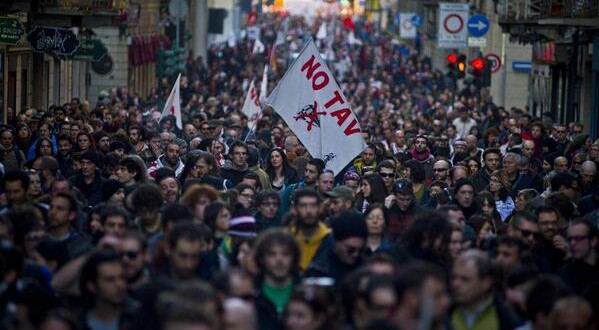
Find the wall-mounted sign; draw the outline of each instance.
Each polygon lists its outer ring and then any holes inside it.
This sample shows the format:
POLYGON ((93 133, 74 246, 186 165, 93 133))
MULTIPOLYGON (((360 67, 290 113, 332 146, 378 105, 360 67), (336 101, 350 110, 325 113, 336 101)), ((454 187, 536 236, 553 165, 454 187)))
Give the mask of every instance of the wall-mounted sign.
POLYGON ((104 45, 101 40, 97 39, 82 39, 80 47, 76 51, 73 55, 73 59, 78 60, 95 62, 100 60, 104 56, 108 53, 107 49, 104 45))
POLYGON ((19 21, 19 20, 14 18, 10 18, 0 17, 0 44, 16 45, 21 38, 25 32, 23 25, 19 21))
POLYGON ((68 57, 73 55, 80 46, 81 43, 75 34, 71 30, 67 29, 51 27, 37 27, 29 33, 29 40, 35 52, 43 52, 55 57, 68 57))

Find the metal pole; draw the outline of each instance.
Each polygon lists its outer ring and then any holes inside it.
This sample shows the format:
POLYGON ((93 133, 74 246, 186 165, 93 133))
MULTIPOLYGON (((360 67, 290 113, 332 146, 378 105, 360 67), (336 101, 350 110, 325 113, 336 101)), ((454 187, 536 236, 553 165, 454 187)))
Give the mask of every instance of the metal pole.
POLYGON ((180 24, 181 22, 180 17, 177 17, 176 22, 176 47, 174 48, 179 48, 180 46, 180 24))

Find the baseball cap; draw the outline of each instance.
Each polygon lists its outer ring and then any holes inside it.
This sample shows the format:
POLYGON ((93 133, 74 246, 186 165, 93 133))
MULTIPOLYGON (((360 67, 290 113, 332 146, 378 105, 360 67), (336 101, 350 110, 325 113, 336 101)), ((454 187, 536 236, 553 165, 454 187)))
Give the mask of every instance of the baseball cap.
POLYGON ((413 187, 411 182, 407 180, 403 179, 396 181, 393 186, 393 193, 398 193, 404 195, 413 195, 413 187))
POLYGON ((342 197, 352 201, 354 200, 354 197, 352 189, 346 186, 341 185, 336 187, 331 191, 325 193, 327 196, 335 198, 340 197, 342 197))

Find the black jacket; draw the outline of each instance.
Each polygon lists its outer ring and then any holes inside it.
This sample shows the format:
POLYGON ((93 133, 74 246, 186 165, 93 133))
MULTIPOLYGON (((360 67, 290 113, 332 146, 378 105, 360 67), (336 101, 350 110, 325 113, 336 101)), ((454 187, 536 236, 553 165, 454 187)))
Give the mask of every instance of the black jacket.
POLYGON ((347 275, 356 269, 361 265, 362 261, 360 258, 355 265, 349 265, 342 263, 334 252, 333 247, 322 253, 316 255, 308 267, 304 274, 304 278, 311 277, 328 277, 335 280, 336 285, 339 285, 347 275))

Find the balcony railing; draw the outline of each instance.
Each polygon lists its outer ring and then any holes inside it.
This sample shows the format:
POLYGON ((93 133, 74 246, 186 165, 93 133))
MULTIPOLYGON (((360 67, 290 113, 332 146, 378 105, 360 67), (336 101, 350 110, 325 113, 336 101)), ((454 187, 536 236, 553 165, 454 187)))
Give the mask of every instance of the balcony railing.
POLYGON ((64 11, 117 11, 125 8, 129 5, 127 0, 40 0, 40 8, 46 9, 64 11))
POLYGON ((574 18, 587 19, 599 17, 599 0, 499 0, 497 4, 497 10, 500 21, 511 21, 534 20, 556 18, 574 18))

